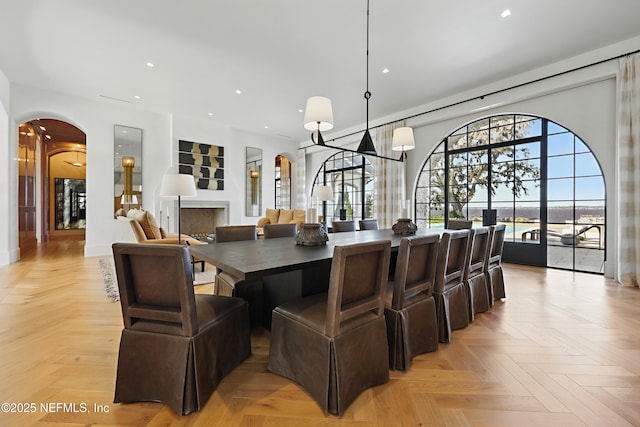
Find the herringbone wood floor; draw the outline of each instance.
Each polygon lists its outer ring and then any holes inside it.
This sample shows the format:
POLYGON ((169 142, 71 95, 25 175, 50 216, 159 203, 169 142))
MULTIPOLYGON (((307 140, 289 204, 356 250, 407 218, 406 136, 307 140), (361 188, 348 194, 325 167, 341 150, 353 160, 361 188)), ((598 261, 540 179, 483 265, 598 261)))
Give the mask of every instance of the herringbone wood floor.
MULTIPOLYGON (((254 331, 252 342, 253 356, 225 378, 203 410, 181 418, 160 403, 112 404, 121 320, 119 304, 109 302, 103 290, 98 258, 82 258, 82 242, 56 242, 48 244, 18 263, 0 269, 0 369, 0 401, 13 403, 12 410, 36 409, 27 413, 0 413, 0 426, 72 426, 89 425, 112 426, 288 426, 339 425, 378 426, 640 426, 640 290, 621 287, 599 276, 506 265, 507 298, 487 313, 480 314, 468 328, 454 332, 453 342, 432 353, 416 357, 409 372, 392 371, 390 382, 361 394, 342 418, 324 415, 315 403, 294 383, 266 371, 269 336, 264 330, 254 331)), ((204 285, 199 291, 211 291, 204 285)))

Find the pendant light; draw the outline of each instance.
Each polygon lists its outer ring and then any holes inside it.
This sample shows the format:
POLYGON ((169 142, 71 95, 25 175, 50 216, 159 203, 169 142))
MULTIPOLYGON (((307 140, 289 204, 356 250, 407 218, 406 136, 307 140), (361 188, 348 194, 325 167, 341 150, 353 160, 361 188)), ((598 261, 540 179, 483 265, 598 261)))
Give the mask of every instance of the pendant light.
POLYGON ((369 130, 369 100, 371 97, 371 93, 369 90, 369 0, 367 0, 366 23, 366 90, 364 94, 364 97, 366 101, 366 129, 361 141, 356 151, 359 153, 364 154, 377 155, 369 130))

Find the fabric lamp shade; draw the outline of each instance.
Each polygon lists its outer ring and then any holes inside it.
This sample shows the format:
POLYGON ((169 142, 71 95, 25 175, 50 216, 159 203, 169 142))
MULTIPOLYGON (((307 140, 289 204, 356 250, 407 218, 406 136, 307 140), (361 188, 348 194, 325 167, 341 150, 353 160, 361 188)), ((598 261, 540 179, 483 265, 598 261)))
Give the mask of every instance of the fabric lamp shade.
POLYGON ((325 185, 319 185, 314 188, 313 193, 312 195, 320 201, 328 201, 333 200, 333 192, 331 186, 325 185))
POLYGON ((160 190, 160 196, 167 197, 193 197, 197 196, 197 190, 195 186, 195 182, 193 176, 184 174, 166 174, 163 178, 160 190))
POLYGON ((400 127, 393 130, 392 145, 392 150, 397 151, 406 151, 411 150, 415 148, 415 143, 414 138, 413 129, 409 127, 400 127))
POLYGON ((325 131, 333 128, 333 116, 331 100, 328 98, 320 96, 314 96, 307 99, 304 120, 304 128, 311 131, 317 131, 315 130, 325 131))

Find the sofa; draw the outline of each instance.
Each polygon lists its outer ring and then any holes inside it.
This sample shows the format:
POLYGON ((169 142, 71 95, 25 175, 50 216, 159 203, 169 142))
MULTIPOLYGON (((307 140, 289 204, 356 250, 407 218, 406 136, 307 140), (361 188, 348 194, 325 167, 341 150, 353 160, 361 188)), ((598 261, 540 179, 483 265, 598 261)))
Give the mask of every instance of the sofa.
POLYGON ((306 211, 299 209, 271 209, 267 208, 265 216, 258 220, 257 227, 262 227, 266 224, 286 224, 293 223, 297 224, 297 228, 300 229, 300 224, 306 221, 306 211))

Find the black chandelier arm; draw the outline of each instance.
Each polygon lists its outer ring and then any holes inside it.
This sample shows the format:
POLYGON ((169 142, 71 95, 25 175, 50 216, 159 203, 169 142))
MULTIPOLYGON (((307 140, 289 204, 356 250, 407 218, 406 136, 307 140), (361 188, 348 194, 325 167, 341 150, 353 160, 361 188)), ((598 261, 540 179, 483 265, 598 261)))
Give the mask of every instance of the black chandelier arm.
MULTIPOLYGON (((350 149, 342 147, 334 146, 324 143, 322 144, 314 144, 316 145, 320 145, 323 147, 349 152, 365 156, 369 156, 392 161, 400 162, 404 162, 405 157, 405 152, 403 151, 399 159, 383 156, 378 154, 366 153, 362 153, 355 150, 350 149)), ((313 141, 313 135, 312 138, 313 141)))

